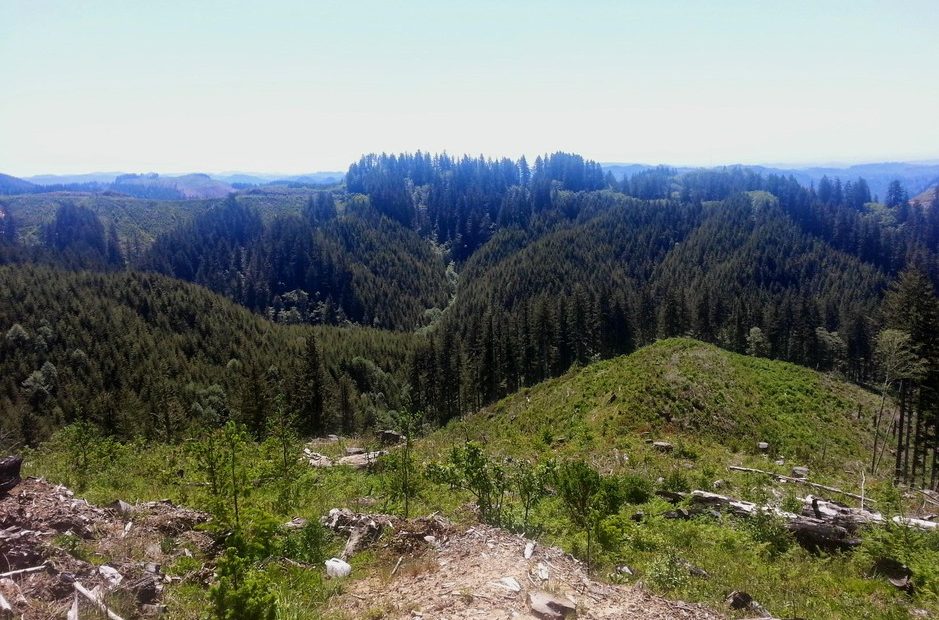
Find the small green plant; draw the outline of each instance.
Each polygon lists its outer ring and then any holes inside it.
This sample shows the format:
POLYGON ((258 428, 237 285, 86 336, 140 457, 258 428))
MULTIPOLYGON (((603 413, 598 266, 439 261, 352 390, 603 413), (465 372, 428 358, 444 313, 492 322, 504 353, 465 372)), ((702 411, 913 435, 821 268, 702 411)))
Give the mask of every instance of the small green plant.
POLYGON ((690 581, 690 576, 686 565, 676 556, 670 553, 660 557, 653 561, 648 570, 648 577, 650 582, 659 589, 666 591, 676 591, 685 587, 690 581))
POLYGON ((630 504, 642 504, 646 502, 651 498, 653 491, 653 486, 651 481, 639 475, 627 473, 619 477, 619 483, 623 501, 630 504))
POLYGON ((531 511, 548 493, 547 485, 554 478, 556 466, 552 459, 535 465, 527 462, 521 462, 516 465, 512 475, 512 484, 518 496, 522 511, 522 532, 528 534, 530 515, 531 511))
POLYGON ((691 489, 691 485, 687 477, 681 470, 673 469, 665 475, 661 486, 663 490, 674 492, 689 492, 691 489))
POLYGON ((270 591, 270 583, 262 573, 252 568, 249 559, 240 556, 237 549, 229 547, 219 559, 217 566, 218 581, 210 590, 213 616, 219 620, 273 620, 276 615, 276 599, 270 591))
POLYGON ((286 533, 282 545, 283 557, 310 565, 320 565, 326 558, 327 535, 323 526, 316 522, 311 521, 298 530, 286 533))
POLYGON ((488 458, 479 444, 475 442, 467 442, 461 446, 453 446, 448 462, 431 464, 427 470, 427 474, 433 481, 470 492, 475 497, 482 521, 497 525, 502 523, 503 507, 510 481, 504 466, 488 458))
POLYGON ((603 502, 601 491, 603 487, 600 474, 585 462, 580 460, 564 462, 557 470, 556 481, 558 492, 570 519, 573 524, 584 531, 587 539, 586 552, 586 562, 589 573, 591 563, 591 548, 594 532, 597 527, 602 516, 600 506, 603 502))
POLYGON ((751 517, 744 522, 745 528, 753 540, 764 545, 770 558, 774 558, 788 550, 794 541, 792 534, 787 528, 784 519, 770 512, 758 509, 751 517))
POLYGON ((271 455, 278 486, 279 503, 285 508, 293 505, 296 498, 296 487, 295 483, 300 472, 300 444, 295 431, 296 423, 296 417, 287 406, 283 394, 277 395, 273 412, 268 421, 268 437, 265 443, 266 451, 271 455))
POLYGON ((86 543, 77 536, 71 533, 67 533, 55 537, 53 544, 67 552, 71 556, 79 560, 90 563, 93 557, 93 553, 86 543))

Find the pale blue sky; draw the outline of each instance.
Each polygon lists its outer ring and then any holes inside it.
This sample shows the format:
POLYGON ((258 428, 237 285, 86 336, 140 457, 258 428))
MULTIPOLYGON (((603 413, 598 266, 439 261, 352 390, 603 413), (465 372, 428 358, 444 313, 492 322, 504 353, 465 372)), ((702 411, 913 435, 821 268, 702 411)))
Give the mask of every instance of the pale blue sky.
POLYGON ((851 1, 615 2, 611 1, 331 2, 68 1, 0 0, 0 172, 20 175, 111 170, 172 172, 242 170, 284 172, 343 169, 363 152, 415 150, 514 156, 564 149, 603 161, 691 164, 908 160, 939 159, 939 0, 879 2, 851 1))

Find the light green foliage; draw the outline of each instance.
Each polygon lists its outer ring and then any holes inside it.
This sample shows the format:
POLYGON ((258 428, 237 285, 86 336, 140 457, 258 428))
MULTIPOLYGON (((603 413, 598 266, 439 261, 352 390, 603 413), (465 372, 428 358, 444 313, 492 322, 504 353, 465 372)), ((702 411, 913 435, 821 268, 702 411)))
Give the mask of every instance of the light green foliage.
POLYGON ((278 396, 275 402, 274 410, 268 419, 268 431, 267 438, 262 446, 268 461, 272 466, 272 475, 276 478, 279 489, 279 501, 286 507, 292 506, 296 500, 296 487, 295 483, 301 471, 300 456, 301 451, 299 439, 295 431, 295 416, 287 407, 282 396, 278 396))
POLYGON ((431 464, 428 468, 428 476, 436 482, 448 485, 452 488, 468 491, 475 499, 482 520, 488 523, 501 524, 503 516, 503 505, 510 483, 509 477, 503 464, 490 459, 483 450, 480 444, 472 442, 452 447, 448 462, 431 464))
POLYGON ((559 466, 555 477, 558 494, 562 501, 571 522, 585 532, 587 541, 586 550, 586 560, 589 571, 591 556, 591 545, 594 533, 602 517, 609 507, 609 486, 605 485, 598 472, 582 460, 564 462, 559 466))
POLYGON ((511 474, 512 485, 519 500, 522 513, 522 533, 529 534, 529 522, 531 511, 542 499, 548 495, 548 485, 556 475, 556 463, 551 459, 535 464, 524 461, 516 463, 511 474))

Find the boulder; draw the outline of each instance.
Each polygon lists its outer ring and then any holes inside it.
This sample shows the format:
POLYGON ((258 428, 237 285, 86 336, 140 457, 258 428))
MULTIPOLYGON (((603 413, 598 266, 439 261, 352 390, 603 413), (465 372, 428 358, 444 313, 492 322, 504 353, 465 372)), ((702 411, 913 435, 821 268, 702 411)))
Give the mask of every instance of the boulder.
POLYGON ((122 500, 118 499, 108 505, 108 507, 118 512, 122 517, 126 518, 132 515, 134 511, 134 506, 127 503, 122 500))
POLYGON ((536 616, 548 620, 564 620, 565 618, 572 617, 576 610, 576 604, 566 597, 549 593, 541 590, 537 590, 528 592, 528 603, 531 610, 536 616))
POLYGON ((726 605, 732 609, 739 610, 748 609, 753 602, 752 596, 743 591, 732 591, 725 600, 726 605))
POLYGON ((369 467, 374 464, 378 457, 388 454, 384 449, 376 452, 365 452, 348 456, 345 456, 336 461, 336 465, 345 465, 350 466, 356 469, 364 469, 369 467))
POLYGON ((761 441, 757 443, 757 447, 761 452, 765 452, 769 449, 769 445, 766 441, 761 441))
POLYGON ((792 468, 791 472, 791 476, 795 478, 807 478, 809 474, 809 468, 805 466, 797 466, 792 468))
POLYGON ((363 448, 357 447, 347 447, 344 451, 346 456, 351 456, 363 454, 367 451, 363 448))
POLYGON ((651 444, 656 450, 667 453, 673 451, 674 447, 671 443, 663 441, 655 441, 651 444))

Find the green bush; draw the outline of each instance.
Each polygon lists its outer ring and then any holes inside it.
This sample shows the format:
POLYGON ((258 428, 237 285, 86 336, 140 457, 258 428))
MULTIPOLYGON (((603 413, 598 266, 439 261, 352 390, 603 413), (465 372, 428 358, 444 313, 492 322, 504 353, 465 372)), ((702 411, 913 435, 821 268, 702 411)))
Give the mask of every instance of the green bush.
POLYGON ((634 474, 627 473, 619 477, 619 484, 623 501, 630 504, 642 504, 646 502, 651 498, 653 491, 653 486, 651 481, 644 477, 634 474))
POLYGON ((687 566, 676 556, 672 554, 666 554, 653 561, 648 570, 648 578, 651 583, 658 588, 665 591, 675 591, 684 588, 690 580, 690 575, 687 566))
POLYGON ((251 568, 251 564, 248 559, 240 556, 236 548, 227 548, 225 553, 220 557, 217 566, 218 582, 209 589, 213 616, 220 620, 274 620, 276 613, 276 600, 270 589, 269 580, 260 572, 251 568))
POLYGON ((758 510, 748 519, 743 522, 743 527, 754 541, 763 545, 771 558, 775 557, 789 549, 795 540, 787 528, 784 519, 766 511, 758 510))
POLYGON ((285 535, 282 546, 283 556, 296 561, 312 565, 319 565, 326 559, 327 533, 323 526, 316 522, 310 521, 298 530, 289 532, 285 535))

